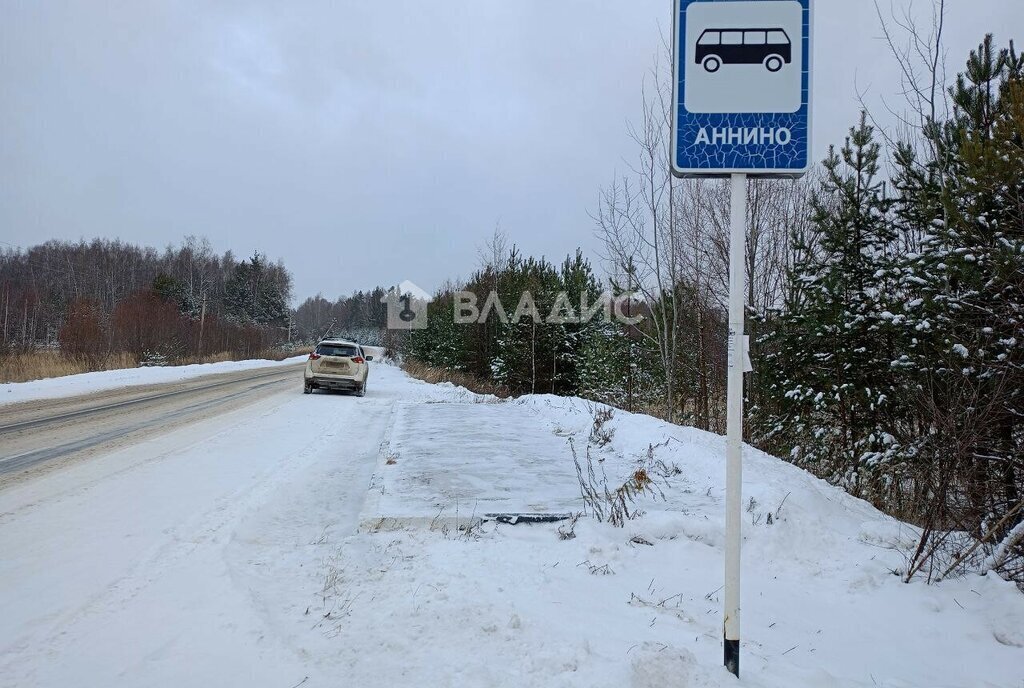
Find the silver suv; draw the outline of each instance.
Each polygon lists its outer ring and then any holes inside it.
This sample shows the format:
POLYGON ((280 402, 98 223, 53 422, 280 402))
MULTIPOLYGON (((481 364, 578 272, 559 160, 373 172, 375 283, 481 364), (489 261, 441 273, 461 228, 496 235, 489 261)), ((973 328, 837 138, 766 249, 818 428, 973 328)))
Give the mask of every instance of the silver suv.
POLYGON ((310 355, 304 373, 304 393, 309 394, 315 389, 335 390, 354 392, 360 397, 365 394, 369 368, 368 363, 373 357, 365 354, 361 346, 353 342, 329 339, 321 341, 310 355))

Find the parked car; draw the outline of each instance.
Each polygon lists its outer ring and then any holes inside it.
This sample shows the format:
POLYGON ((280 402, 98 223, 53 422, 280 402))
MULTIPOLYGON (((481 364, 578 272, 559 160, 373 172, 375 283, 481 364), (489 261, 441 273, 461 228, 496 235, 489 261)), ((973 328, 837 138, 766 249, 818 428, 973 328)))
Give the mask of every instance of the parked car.
POLYGON ((359 344, 342 340, 322 340, 310 355, 304 373, 304 393, 309 394, 318 389, 354 392, 360 396, 365 395, 369 368, 368 363, 374 357, 366 355, 359 344))

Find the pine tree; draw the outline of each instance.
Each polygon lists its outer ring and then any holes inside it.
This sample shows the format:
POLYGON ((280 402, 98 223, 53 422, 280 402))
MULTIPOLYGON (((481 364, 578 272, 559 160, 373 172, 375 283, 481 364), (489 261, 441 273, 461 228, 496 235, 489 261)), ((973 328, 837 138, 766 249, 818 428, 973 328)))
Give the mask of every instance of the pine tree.
POLYGON ((283 325, 287 323, 289 314, 287 304, 289 293, 289 285, 281 280, 274 272, 280 272, 280 268, 275 271, 260 254, 256 253, 247 261, 243 261, 234 267, 231 277, 225 285, 225 308, 228 318, 242 324, 269 325, 283 325))
POLYGON ((414 358, 431 366, 461 371, 466 369, 465 327, 455 323, 453 315, 454 299, 451 292, 437 294, 428 305, 426 328, 411 331, 407 346, 408 353, 414 358))
POLYGON ((811 203, 818 250, 811 252, 796 250, 801 257, 791 272, 792 291, 801 299, 774 323, 774 331, 766 337, 766 349, 774 352, 768 364, 781 366, 775 381, 779 409, 764 423, 775 442, 789 445, 795 461, 861 494, 872 488, 869 478, 892 453, 892 436, 884 430, 892 400, 892 378, 889 373, 892 351, 888 304, 892 292, 894 236, 882 183, 878 178, 879 148, 863 115, 838 155, 833 148, 824 162, 825 180, 811 203))
POLYGON ((907 232, 920 234, 920 249, 907 257, 902 272, 902 289, 909 295, 899 317, 905 348, 896 365, 903 376, 909 406, 920 411, 915 423, 908 423, 907 454, 915 460, 915 492, 931 503, 929 518, 944 525, 951 523, 982 538, 986 523, 994 522, 1020 502, 1024 469, 1021 430, 1024 351, 1024 180, 1020 171, 1024 168, 1024 61, 1012 48, 996 51, 990 35, 970 56, 950 95, 955 108, 951 120, 927 132, 940 157, 922 164, 903 146, 898 160, 899 217, 907 232))

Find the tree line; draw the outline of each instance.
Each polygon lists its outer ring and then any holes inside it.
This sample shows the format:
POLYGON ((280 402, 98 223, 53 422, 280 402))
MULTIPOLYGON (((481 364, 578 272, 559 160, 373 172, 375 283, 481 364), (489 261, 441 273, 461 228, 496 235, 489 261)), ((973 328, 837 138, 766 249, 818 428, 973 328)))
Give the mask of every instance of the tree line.
POLYGON ((348 296, 342 296, 331 302, 320 294, 308 298, 294 310, 295 335, 298 341, 314 344, 320 339, 330 336, 340 337, 367 344, 388 347, 395 347, 395 334, 390 334, 386 327, 387 318, 386 289, 380 286, 368 291, 359 290, 348 296))
POLYGON ((59 347, 62 352, 92 361, 97 367, 109 353, 125 352, 142 362, 174 361, 226 352, 239 356, 250 356, 288 340, 292 278, 282 262, 272 263, 259 253, 239 262, 230 251, 216 256, 206 240, 188 236, 180 247, 168 247, 163 251, 102 239, 76 243, 52 241, 26 249, 0 249, 0 302, 3 338, 0 353, 7 354, 59 347))
POLYGON ((589 262, 579 252, 556 265, 542 258, 524 257, 514 245, 510 249, 504 236, 497 232, 489 245, 487 262, 462 284, 446 286, 429 302, 427 328, 412 331, 405 345, 405 353, 429 365, 456 370, 489 381, 511 393, 544 393, 598 397, 624 407, 640 406, 650 387, 630 378, 631 371, 645 375, 631 366, 630 349, 642 345, 628 329, 616 327, 605 321, 604 308, 600 303, 608 285, 602 285, 589 262), (580 309, 595 304, 602 314, 580 323, 580 309), (456 312, 462 312, 461 323, 455 321, 456 312))

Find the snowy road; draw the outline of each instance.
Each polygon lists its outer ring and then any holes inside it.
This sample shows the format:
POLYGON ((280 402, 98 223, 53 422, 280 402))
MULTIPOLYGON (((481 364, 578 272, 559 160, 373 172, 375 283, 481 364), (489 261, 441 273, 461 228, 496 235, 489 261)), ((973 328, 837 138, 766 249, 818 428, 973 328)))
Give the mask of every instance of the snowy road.
POLYGON ((126 445, 145 437, 251 403, 271 392, 294 388, 301 375, 301 363, 267 369, 246 370, 197 378, 175 384, 128 387, 68 398, 0 406, 0 479, 12 477, 56 459, 69 460, 109 449, 115 445, 126 445))
POLYGON ((192 681, 204 685, 294 685, 296 655, 278 642, 264 639, 259 586, 247 581, 259 568, 258 556, 279 557, 284 550, 308 543, 333 529, 353 532, 394 397, 384 386, 362 398, 337 395, 302 395, 294 370, 289 384, 261 389, 261 398, 240 409, 159 436, 138 438, 129 445, 0 490, 0 686, 184 685, 192 681))

